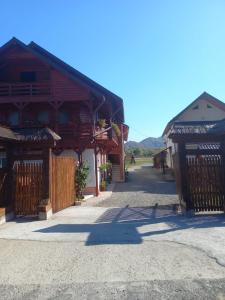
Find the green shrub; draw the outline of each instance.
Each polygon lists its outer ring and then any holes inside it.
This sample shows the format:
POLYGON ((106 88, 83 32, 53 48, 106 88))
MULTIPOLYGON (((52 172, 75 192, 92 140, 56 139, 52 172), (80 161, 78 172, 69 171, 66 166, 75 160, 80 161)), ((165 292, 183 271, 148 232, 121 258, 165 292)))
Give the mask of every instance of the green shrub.
POLYGON ((84 198, 83 193, 84 188, 86 187, 88 175, 89 173, 89 167, 84 163, 82 163, 77 167, 76 172, 75 182, 76 188, 76 195, 78 200, 82 200, 84 198))

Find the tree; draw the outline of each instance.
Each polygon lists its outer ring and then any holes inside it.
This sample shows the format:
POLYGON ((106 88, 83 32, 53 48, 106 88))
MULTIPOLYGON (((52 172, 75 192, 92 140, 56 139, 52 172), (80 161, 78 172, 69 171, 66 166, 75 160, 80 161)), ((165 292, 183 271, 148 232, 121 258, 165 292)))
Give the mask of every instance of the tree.
POLYGON ((135 156, 141 156, 141 149, 139 148, 134 148, 133 153, 135 156))

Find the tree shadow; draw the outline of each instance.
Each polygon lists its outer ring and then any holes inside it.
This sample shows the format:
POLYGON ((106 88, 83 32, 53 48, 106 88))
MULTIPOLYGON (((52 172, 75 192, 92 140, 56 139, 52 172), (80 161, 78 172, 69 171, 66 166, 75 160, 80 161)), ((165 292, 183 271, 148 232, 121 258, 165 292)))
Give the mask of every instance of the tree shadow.
POLYGON ((183 230, 191 228, 196 229, 202 228, 221 227, 225 227, 225 219, 224 214, 210 215, 198 215, 191 217, 182 216, 177 213, 177 205, 159 205, 157 204, 150 207, 137 207, 111 208, 104 213, 92 224, 59 224, 38 230, 35 232, 48 233, 67 233, 71 234, 82 233, 88 233, 88 237, 85 243, 86 246, 109 244, 138 244, 142 243, 144 238, 147 237, 161 235, 171 232, 183 230), (147 226, 147 231, 141 233, 143 226, 147 226))

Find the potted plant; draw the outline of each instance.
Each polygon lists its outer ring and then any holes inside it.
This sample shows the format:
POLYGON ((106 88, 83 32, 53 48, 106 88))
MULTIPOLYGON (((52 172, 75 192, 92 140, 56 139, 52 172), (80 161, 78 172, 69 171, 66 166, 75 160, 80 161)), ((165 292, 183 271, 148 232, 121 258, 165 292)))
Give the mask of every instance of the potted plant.
POLYGON ((104 180, 102 180, 100 186, 100 190, 102 191, 106 191, 106 181, 104 180))
POLYGON ((119 126, 115 123, 112 123, 112 127, 114 130, 118 138, 119 136, 120 138, 121 132, 119 126))
POLYGON ((98 123, 98 125, 101 129, 106 127, 106 120, 104 119, 98 119, 97 125, 98 123))

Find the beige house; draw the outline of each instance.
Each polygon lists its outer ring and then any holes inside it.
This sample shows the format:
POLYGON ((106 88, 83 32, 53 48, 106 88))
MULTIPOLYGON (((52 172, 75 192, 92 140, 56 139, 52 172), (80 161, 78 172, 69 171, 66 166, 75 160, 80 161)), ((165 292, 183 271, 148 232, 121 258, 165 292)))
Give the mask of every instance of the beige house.
POLYGON ((174 126, 185 126, 189 127, 199 125, 209 125, 214 123, 219 120, 225 119, 225 103, 224 103, 216 98, 205 92, 196 99, 189 105, 172 119, 169 122, 164 130, 163 135, 164 140, 167 150, 167 163, 168 167, 173 168, 173 155, 176 149, 176 144, 173 144, 172 140, 169 137, 171 131, 174 126))

